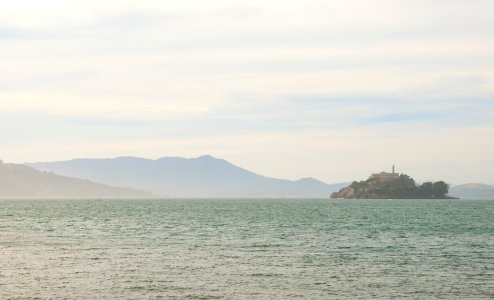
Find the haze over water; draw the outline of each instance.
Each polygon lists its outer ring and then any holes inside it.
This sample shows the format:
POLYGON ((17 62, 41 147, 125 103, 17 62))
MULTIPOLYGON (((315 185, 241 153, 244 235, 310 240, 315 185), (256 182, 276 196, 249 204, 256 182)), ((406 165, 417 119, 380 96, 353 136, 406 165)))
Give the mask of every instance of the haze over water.
POLYGON ((236 200, 165 200, 161 199, 139 200, 55 200, 0 200, 0 298, 90 298, 241 299, 290 299, 295 298, 320 299, 414 298, 485 299, 494 297, 494 223, 494 201, 466 200, 236 200))

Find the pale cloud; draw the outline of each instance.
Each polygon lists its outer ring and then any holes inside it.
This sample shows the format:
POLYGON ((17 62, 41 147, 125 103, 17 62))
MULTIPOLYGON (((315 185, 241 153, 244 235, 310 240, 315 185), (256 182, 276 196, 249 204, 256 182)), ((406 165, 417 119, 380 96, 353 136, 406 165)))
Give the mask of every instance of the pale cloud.
POLYGON ((155 157, 170 155, 194 156, 208 153, 225 158, 266 175, 294 178, 313 175, 329 182, 350 180, 395 163, 415 172, 422 178, 441 177, 446 167, 451 181, 483 180, 494 183, 487 155, 494 149, 492 118, 494 102, 494 18, 494 2, 481 0, 465 1, 400 0, 346 1, 225 1, 192 0, 184 1, 45 1, 20 0, 0 4, 0 110, 3 160, 15 162, 71 158, 128 155, 155 157))

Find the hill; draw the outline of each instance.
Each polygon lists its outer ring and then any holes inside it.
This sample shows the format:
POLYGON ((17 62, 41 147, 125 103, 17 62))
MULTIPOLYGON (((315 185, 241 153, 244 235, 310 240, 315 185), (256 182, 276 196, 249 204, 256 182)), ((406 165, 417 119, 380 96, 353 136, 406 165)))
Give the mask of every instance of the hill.
POLYGON ((483 184, 477 183, 468 183, 470 184, 465 184, 453 186, 450 189, 450 194, 460 198, 469 199, 494 199, 494 186, 490 185, 483 184))
POLYGON ((152 195, 146 192, 134 189, 113 187, 84 180, 62 176, 40 171, 26 165, 14 164, 0 162, 0 197, 97 197, 151 197, 152 195))
POLYGON ((340 188, 342 184, 329 185, 313 178, 306 178, 295 181, 265 177, 236 166, 222 159, 215 158, 209 155, 190 159, 175 157, 164 157, 156 160, 132 157, 121 157, 110 159, 76 159, 67 161, 36 163, 29 164, 42 171, 49 171, 63 175, 84 178, 101 183, 118 186, 131 186, 150 191, 155 194, 170 197, 292 197, 328 197, 330 193, 340 188))

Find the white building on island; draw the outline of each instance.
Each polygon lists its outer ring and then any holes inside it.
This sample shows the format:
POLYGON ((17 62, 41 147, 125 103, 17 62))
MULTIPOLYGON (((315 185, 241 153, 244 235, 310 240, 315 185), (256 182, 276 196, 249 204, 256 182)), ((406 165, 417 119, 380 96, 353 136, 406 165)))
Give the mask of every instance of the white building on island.
POLYGON ((380 182, 386 182, 395 180, 399 178, 399 174, 397 173, 395 173, 395 167, 393 164, 392 168, 392 172, 390 173, 385 172, 375 173, 370 176, 371 179, 374 179, 380 182))

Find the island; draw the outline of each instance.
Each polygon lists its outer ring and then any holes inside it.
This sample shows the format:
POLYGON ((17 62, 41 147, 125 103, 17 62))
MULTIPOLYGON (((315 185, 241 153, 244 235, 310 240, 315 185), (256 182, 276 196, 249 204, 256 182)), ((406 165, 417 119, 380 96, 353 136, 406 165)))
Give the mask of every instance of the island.
POLYGON ((416 184, 413 178, 405 174, 399 174, 394 172, 394 165, 391 173, 383 172, 372 174, 367 180, 358 182, 354 181, 347 187, 331 194, 330 198, 357 199, 455 199, 447 195, 449 190, 449 185, 443 181, 431 182, 425 182, 420 185, 416 184))

